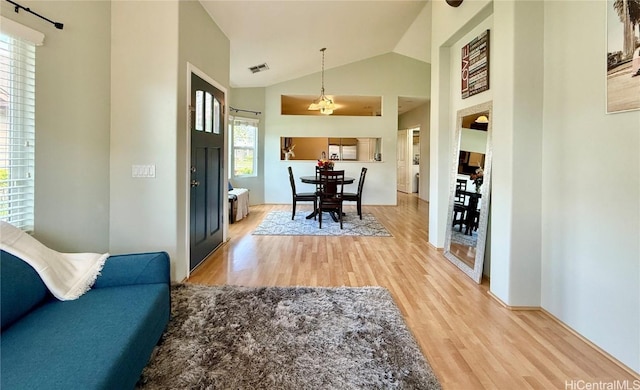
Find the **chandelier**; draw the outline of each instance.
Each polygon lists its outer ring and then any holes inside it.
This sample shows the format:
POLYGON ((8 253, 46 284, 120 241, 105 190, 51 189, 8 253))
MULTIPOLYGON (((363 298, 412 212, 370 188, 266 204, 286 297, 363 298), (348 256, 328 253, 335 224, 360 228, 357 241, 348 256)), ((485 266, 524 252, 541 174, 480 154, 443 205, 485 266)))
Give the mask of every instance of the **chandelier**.
POLYGON ((324 84, 324 53, 326 48, 319 49, 322 53, 322 60, 321 83, 321 93, 320 97, 315 100, 309 105, 308 110, 320 110, 320 113, 326 115, 331 115, 335 107, 333 100, 325 95, 324 84))

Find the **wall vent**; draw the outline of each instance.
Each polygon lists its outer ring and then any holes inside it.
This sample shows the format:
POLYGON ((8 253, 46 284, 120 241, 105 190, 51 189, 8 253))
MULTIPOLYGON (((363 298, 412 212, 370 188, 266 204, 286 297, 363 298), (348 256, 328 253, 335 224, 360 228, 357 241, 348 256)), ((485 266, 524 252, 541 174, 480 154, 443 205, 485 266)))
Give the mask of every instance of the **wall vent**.
POLYGON ((268 70, 269 68, 267 64, 265 63, 262 64, 250 67, 249 68, 250 71, 255 74, 256 73, 268 70))

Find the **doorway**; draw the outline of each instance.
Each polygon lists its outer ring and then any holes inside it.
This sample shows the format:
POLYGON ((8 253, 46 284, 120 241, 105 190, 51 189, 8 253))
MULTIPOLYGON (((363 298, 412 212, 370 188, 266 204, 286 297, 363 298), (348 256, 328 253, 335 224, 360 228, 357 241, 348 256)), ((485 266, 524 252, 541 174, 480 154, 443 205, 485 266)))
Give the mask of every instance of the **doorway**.
POLYGON ((414 128, 398 130, 397 143, 397 191, 408 193, 415 193, 419 192, 418 185, 418 178, 420 158, 420 127, 414 127, 414 128))
POLYGON ((192 113, 190 123, 191 142, 190 191, 190 270, 194 269, 213 251, 223 242, 223 218, 225 202, 223 202, 224 156, 224 137, 225 94, 220 90, 195 74, 191 72, 191 107, 192 113))

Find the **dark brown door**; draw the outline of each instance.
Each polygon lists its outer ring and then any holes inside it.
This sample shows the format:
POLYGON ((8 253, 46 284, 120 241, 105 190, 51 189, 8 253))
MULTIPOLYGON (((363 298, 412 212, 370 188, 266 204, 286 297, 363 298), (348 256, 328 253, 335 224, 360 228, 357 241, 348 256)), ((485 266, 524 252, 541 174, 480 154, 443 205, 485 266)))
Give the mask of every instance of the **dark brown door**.
POLYGON ((223 242, 223 208, 226 203, 222 199, 224 135, 224 114, 225 110, 224 93, 193 73, 191 77, 191 190, 190 199, 191 203, 190 218, 190 269, 192 270, 223 242))

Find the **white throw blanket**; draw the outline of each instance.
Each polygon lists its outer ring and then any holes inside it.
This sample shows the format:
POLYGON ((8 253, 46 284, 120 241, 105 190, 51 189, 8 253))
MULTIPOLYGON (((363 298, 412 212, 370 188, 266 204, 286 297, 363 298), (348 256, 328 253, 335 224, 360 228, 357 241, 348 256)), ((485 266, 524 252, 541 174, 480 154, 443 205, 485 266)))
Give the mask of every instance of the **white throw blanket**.
POLYGON ((110 254, 86 253, 60 253, 45 246, 30 235, 6 222, 0 221, 0 248, 26 262, 34 268, 53 295, 60 300, 73 300, 78 298, 91 288, 110 254))
POLYGON ((237 209, 235 217, 235 221, 239 221, 245 217, 249 214, 249 190, 242 188, 236 188, 229 191, 229 195, 230 194, 236 195, 237 199, 237 209))

